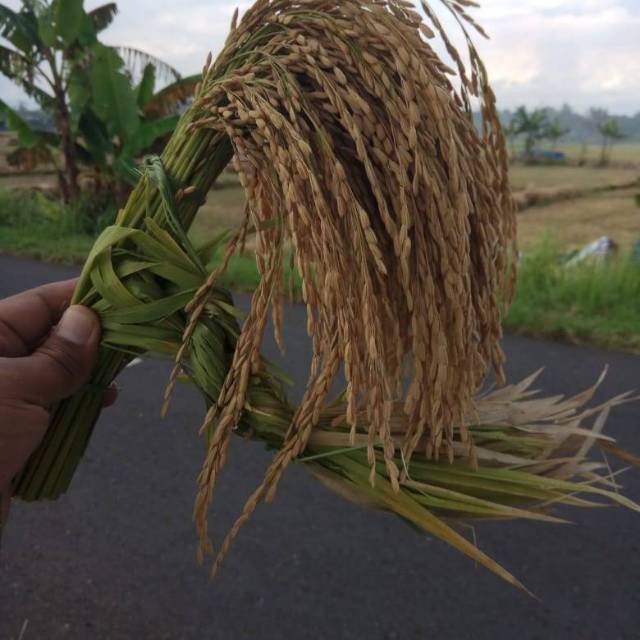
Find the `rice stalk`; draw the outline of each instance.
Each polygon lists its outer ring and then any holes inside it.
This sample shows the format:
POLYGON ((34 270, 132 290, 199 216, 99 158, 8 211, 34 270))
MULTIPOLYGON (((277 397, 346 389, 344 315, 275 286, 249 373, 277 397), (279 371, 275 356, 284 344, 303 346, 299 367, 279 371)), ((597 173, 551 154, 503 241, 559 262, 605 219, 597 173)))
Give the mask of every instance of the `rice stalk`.
POLYGON ((179 376, 187 374, 203 392, 208 410, 201 429, 208 442, 193 515, 201 538, 200 558, 214 551, 208 531, 208 512, 233 433, 261 441, 277 451, 260 485, 217 550, 216 571, 237 534, 260 502, 272 499, 284 471, 293 461, 305 465, 332 489, 359 502, 388 510, 459 549, 513 584, 523 585, 456 531, 451 524, 475 518, 525 518, 557 522, 548 505, 593 506, 599 500, 639 509, 617 492, 617 484, 585 456, 594 443, 607 440, 599 433, 609 409, 627 398, 616 398, 602 407, 592 430, 582 426, 589 413, 579 411, 594 390, 570 400, 530 398, 531 379, 481 397, 476 393, 490 370, 504 383, 501 318, 514 292, 515 218, 507 171, 507 150, 487 74, 468 32, 482 30, 465 11, 471 2, 440 0, 462 27, 468 52, 466 61, 453 46, 431 6, 423 2, 427 21, 405 0, 258 0, 231 32, 217 61, 208 58, 192 109, 185 114, 161 158, 146 159, 138 185, 115 223, 98 239, 86 263, 74 301, 92 307, 102 318, 104 332, 99 364, 88 389, 58 406, 45 440, 15 484, 14 493, 25 500, 54 499, 66 491, 99 416, 102 392, 133 356, 149 351, 176 358, 162 410, 166 411, 179 376), (305 396, 297 407, 288 402, 280 375, 259 354, 270 313, 279 338, 283 315, 285 257, 289 247, 300 275, 313 354, 305 396), (247 199, 246 220, 228 242, 222 265, 209 275, 204 267, 212 245, 196 251, 185 233, 216 178, 234 156, 247 199), (230 295, 217 281, 251 227, 256 234, 256 261, 262 278, 242 326, 230 295), (343 368, 347 387, 337 400, 328 397, 336 376, 343 368), (438 36, 444 43, 455 69, 441 61, 431 43, 438 36), (481 106, 482 127, 475 128, 472 104, 481 106))

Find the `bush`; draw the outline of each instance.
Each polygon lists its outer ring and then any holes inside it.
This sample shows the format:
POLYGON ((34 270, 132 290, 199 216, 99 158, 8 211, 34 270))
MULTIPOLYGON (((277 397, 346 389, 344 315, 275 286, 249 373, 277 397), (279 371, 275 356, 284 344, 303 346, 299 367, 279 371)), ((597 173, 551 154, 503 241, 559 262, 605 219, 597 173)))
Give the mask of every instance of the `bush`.
POLYGON ((29 192, 4 189, 0 189, 0 226, 5 226, 12 227, 23 226, 27 227, 34 224, 41 219, 41 212, 34 196, 29 192))
POLYGON ((507 330, 565 338, 579 342, 590 342, 605 346, 640 349, 640 266, 628 256, 618 256, 600 264, 587 262, 569 267, 553 245, 547 242, 540 245, 531 253, 526 255, 521 262, 516 296, 505 322, 507 330))
POLYGON ((38 191, 29 191, 0 189, 0 225, 27 232, 32 231, 45 231, 56 237, 72 235, 86 235, 95 236, 115 220, 116 208, 108 199, 86 194, 72 204, 67 205, 38 191))
POLYGON ((38 191, 31 191, 0 189, 0 252, 26 256, 49 261, 69 263, 82 263, 90 250, 97 235, 115 219, 116 209, 109 201, 94 197, 85 196, 71 205, 67 205, 38 191))

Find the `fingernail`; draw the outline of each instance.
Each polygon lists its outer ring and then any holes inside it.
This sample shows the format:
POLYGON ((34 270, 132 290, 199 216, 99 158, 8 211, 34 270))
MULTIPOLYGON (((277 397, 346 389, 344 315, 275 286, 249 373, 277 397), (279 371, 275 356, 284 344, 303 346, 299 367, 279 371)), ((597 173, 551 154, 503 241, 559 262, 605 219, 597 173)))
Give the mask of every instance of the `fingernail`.
POLYGON ((95 318, 90 310, 85 307, 78 305, 70 306, 62 317, 56 331, 59 337, 74 344, 81 345, 85 345, 91 337, 96 325, 95 318))

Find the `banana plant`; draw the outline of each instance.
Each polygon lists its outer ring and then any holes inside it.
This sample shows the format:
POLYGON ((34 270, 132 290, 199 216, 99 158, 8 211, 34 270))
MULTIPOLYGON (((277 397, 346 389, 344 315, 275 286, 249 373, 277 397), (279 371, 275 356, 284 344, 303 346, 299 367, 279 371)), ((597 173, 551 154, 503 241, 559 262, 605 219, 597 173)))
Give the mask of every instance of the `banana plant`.
POLYGON ((544 133, 545 138, 549 139, 552 144, 552 150, 556 151, 557 145, 559 140, 565 136, 570 133, 571 129, 567 127, 563 127, 559 120, 555 119, 554 121, 548 124, 544 133))
POLYGON ((117 184, 126 181, 131 175, 131 169, 136 158, 142 154, 156 149, 175 128, 179 119, 178 106, 193 94, 198 78, 179 78, 161 91, 156 92, 156 79, 159 65, 152 61, 145 64, 138 82, 134 83, 132 74, 117 49, 99 44, 94 47, 92 63, 87 75, 88 82, 84 86, 88 96, 88 102, 82 110, 79 125, 83 146, 92 160, 91 165, 100 179, 117 184))
POLYGON ((0 45, 0 72, 15 83, 53 118, 54 131, 35 131, 5 103, 0 104, 8 125, 18 133, 19 146, 9 159, 27 169, 44 162, 56 166, 60 191, 65 201, 73 200, 79 193, 80 171, 91 172, 100 184, 120 184, 127 174, 127 168, 136 156, 149 149, 176 127, 178 106, 193 93, 197 78, 184 78, 168 64, 144 52, 128 47, 109 47, 99 41, 99 34, 111 24, 117 13, 117 4, 108 3, 87 12, 82 0, 22 0, 22 7, 17 12, 0 2, 0 34, 4 41, 0 45), (156 94, 157 76, 171 84, 156 94))

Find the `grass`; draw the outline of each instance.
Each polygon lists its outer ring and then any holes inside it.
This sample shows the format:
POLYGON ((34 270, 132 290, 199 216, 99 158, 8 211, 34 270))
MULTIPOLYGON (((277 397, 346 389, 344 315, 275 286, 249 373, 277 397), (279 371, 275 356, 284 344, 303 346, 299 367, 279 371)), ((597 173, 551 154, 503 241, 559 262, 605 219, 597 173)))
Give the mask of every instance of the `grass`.
POLYGON ((558 258, 558 246, 547 242, 542 242, 521 261, 517 294, 504 324, 506 331, 562 339, 577 343, 588 343, 605 347, 640 352, 640 265, 623 256, 602 265, 588 263, 573 267, 566 267, 558 258))
MULTIPOLYGON (((82 222, 89 207, 93 211, 99 210, 99 205, 83 204, 80 211, 70 211, 56 205, 38 190, 46 191, 54 187, 53 177, 45 175, 26 174, 28 175, 0 176, 0 251, 10 254, 26 256, 46 261, 76 264, 83 263, 95 240, 95 231, 108 222, 105 218, 102 225, 87 225, 82 222)), ((242 217, 244 205, 244 195, 236 175, 232 173, 225 173, 220 178, 205 204, 200 210, 190 234, 196 244, 226 229, 237 227, 242 217)), ((230 283, 244 289, 252 288, 259 282, 257 271, 250 257, 231 260, 230 283)))
MULTIPOLYGON (((111 221, 111 213, 96 221, 86 223, 86 204, 73 208, 68 208, 49 200, 42 194, 19 190, 0 189, 0 251, 7 254, 25 256, 53 263, 83 264, 94 243, 97 233, 111 221)), ((236 225, 242 213, 243 204, 236 175, 225 175, 221 179, 217 189, 213 191, 208 203, 202 208, 191 235, 194 244, 202 243, 216 233, 236 225)), ((236 290, 249 291, 254 289, 261 280, 252 254, 249 249, 245 254, 233 256, 224 278, 225 285, 236 290)), ((212 262, 213 267, 221 256, 217 253, 212 262)), ((299 291, 299 278, 294 280, 296 291, 299 291)))
POLYGON ((94 237, 88 234, 52 235, 46 228, 34 229, 26 233, 24 229, 0 226, 0 252, 15 255, 26 256, 47 262, 73 264, 81 264, 85 259, 94 242, 94 237))
POLYGON ((73 206, 67 206, 36 191, 10 190, 0 189, 0 251, 13 254, 24 255, 53 262, 80 263, 84 261, 98 233, 115 218, 115 209, 107 205, 83 199, 73 206))
MULTIPOLYGON (((253 292, 260 282, 261 277, 257 268, 253 252, 249 248, 243 255, 234 255, 231 259, 227 269, 221 278, 221 282, 225 287, 234 291, 253 292)), ((300 276, 296 270, 293 274, 293 300, 300 300, 302 288, 300 276)), ((289 266, 289 261, 287 259, 284 274, 286 286, 286 290, 289 291, 291 272, 289 266)), ((212 270, 219 264, 222 256, 222 252, 218 252, 213 258, 208 268, 212 270)))

